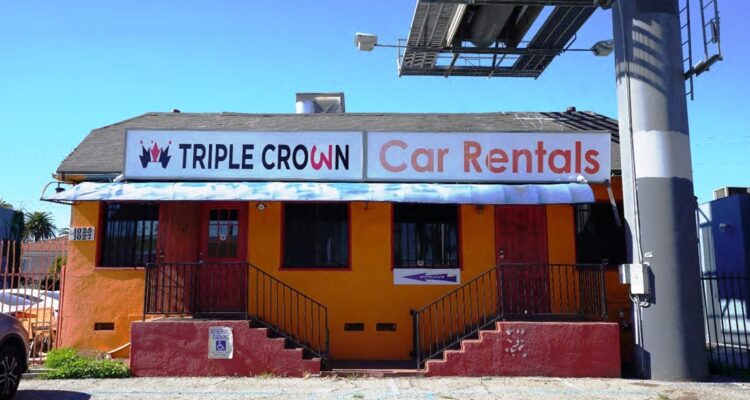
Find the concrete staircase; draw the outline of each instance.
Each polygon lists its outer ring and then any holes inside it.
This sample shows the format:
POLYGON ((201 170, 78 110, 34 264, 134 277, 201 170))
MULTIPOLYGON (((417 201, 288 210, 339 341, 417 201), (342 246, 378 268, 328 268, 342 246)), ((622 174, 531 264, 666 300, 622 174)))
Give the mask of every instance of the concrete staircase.
POLYGON ((351 377, 385 378, 406 377, 417 377, 424 376, 424 370, 417 369, 414 360, 331 360, 329 363, 330 370, 325 371, 321 371, 321 376, 332 377, 342 377, 346 378, 351 377))
POLYGON ((310 356, 301 348, 295 347, 289 340, 278 336, 272 331, 266 328, 251 326, 249 322, 244 320, 206 320, 184 319, 166 319, 150 322, 134 322, 131 327, 131 368, 134 376, 247 376, 264 375, 301 377, 320 374, 321 360, 310 356), (232 329, 234 348, 232 359, 209 359, 207 352, 209 327, 228 327, 232 329))
POLYGON ((495 329, 478 331, 478 338, 463 340, 458 349, 444 350, 442 359, 428 360, 425 364, 425 372, 427 376, 545 376, 568 377, 620 377, 619 329, 617 323, 579 322, 502 322, 495 323, 495 329))

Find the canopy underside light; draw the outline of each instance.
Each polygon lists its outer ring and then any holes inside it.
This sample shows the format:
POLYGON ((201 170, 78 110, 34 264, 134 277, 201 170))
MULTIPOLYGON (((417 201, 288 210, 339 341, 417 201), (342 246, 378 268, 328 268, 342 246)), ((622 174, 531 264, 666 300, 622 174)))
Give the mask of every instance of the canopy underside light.
POLYGON ((593 189, 587 184, 572 183, 560 184, 529 184, 523 185, 477 184, 413 183, 358 183, 336 182, 150 182, 105 183, 84 182, 64 191, 43 196, 42 200, 66 203, 81 201, 359 201, 415 203, 474 204, 570 204, 594 202, 593 189))

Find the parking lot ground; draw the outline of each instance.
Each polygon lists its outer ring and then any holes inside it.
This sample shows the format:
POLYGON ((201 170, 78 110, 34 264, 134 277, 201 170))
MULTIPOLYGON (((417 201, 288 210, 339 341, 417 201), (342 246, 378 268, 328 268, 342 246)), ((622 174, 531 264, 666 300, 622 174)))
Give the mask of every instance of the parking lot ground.
POLYGON ((16 400, 55 399, 66 400, 174 399, 187 400, 240 399, 427 399, 431 400, 468 399, 609 399, 626 400, 630 399, 687 400, 710 399, 750 399, 750 382, 719 381, 699 383, 680 383, 615 379, 508 378, 504 377, 482 378, 322 378, 318 377, 298 378, 141 378, 119 379, 53 380, 22 380, 16 400))

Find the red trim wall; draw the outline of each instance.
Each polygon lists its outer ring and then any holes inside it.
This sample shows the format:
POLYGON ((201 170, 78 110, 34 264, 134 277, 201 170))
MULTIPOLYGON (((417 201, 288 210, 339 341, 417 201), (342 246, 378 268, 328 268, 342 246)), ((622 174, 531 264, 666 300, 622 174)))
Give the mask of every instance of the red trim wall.
POLYGON ((478 340, 464 340, 459 350, 446 350, 442 360, 429 360, 426 364, 426 376, 530 376, 619 378, 621 374, 619 328, 617 323, 545 322, 498 322, 492 330, 480 331, 478 340))
POLYGON ((303 377, 308 374, 317 374, 320 370, 320 359, 303 359, 302 349, 285 349, 283 338, 269 338, 266 328, 250 328, 247 321, 225 320, 169 320, 171 321, 135 322, 131 323, 131 346, 130 365, 133 375, 138 377, 195 376, 251 376, 269 373, 280 376, 303 377), (210 326, 220 326, 232 328, 234 350, 232 359, 209 359, 207 350, 208 332, 210 326))

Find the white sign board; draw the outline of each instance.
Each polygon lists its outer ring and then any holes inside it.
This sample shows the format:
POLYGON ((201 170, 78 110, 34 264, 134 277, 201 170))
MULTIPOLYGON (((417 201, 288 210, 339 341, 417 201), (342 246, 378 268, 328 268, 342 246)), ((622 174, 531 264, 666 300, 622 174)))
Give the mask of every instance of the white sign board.
POLYGON ((510 133, 418 132, 264 132, 128 130, 126 136, 124 178, 140 180, 265 181, 362 181, 423 182, 505 182, 512 183, 603 182, 610 178, 611 137, 609 132, 577 132, 555 133, 531 132, 510 133))
POLYGON ((228 327, 209 327, 208 338, 208 359, 233 359, 233 339, 232 328, 228 327))
POLYGON ((394 278, 394 285, 459 285, 461 280, 460 277, 460 269, 456 268, 444 269, 418 268, 393 268, 394 278))
POLYGON ((363 175, 363 141, 361 132, 284 132, 178 131, 128 130, 126 136, 124 170, 123 174, 125 179, 241 180, 360 180, 363 175))
POLYGON ((590 182, 601 182, 610 178, 610 134, 606 132, 573 133, 425 133, 369 132, 367 136, 367 180, 395 181, 506 182, 575 182, 584 179, 590 182))
POLYGON ((70 227, 68 239, 72 241, 92 241, 96 238, 94 236, 95 228, 93 227, 70 227))

